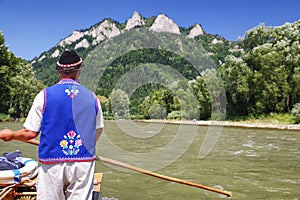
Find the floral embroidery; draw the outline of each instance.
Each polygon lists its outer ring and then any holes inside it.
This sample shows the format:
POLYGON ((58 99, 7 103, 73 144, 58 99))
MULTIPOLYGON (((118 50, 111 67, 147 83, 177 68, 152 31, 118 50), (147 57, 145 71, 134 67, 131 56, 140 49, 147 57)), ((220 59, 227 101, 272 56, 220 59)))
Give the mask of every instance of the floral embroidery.
POLYGON ((62 152, 66 155, 77 155, 80 150, 80 146, 82 146, 82 141, 79 134, 78 136, 75 131, 72 130, 68 132, 67 135, 64 135, 64 139, 60 141, 60 145, 62 148, 62 152))
POLYGON ((71 98, 73 99, 79 92, 79 90, 76 85, 71 85, 73 86, 70 86, 66 89, 65 90, 66 94, 71 98))

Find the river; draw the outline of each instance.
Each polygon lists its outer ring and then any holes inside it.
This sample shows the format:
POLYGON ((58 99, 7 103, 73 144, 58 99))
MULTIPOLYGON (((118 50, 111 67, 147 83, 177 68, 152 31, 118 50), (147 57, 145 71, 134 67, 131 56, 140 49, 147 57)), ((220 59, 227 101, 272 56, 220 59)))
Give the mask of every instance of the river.
MULTIPOLYGON (((210 127, 203 126, 153 123, 155 124, 141 123, 129 123, 125 121, 121 123, 115 123, 107 120, 104 133, 97 145, 97 154, 103 156, 155 171, 157 173, 189 181, 211 187, 232 192, 232 199, 245 200, 263 199, 282 200, 295 200, 300 199, 300 132, 295 130, 277 130, 246 128, 223 128, 212 150, 205 156, 199 157, 199 151, 210 127), (170 144, 175 147, 176 153, 169 158, 163 154, 170 144), (181 130, 183 137, 175 140, 181 130)), ((156 178, 99 162, 96 162, 96 171, 104 173, 101 189, 104 199, 137 200, 166 200, 187 199, 191 200, 208 199, 224 199, 226 196, 213 192, 156 178)), ((18 150, 22 152, 24 157, 37 158, 37 150, 35 146, 17 141, 7 143, 0 141, 1 153, 18 150)), ((20 128, 22 124, 18 123, 0 123, 0 129, 7 127, 14 129, 20 128)), ((174 149, 166 152, 173 153, 174 149)))

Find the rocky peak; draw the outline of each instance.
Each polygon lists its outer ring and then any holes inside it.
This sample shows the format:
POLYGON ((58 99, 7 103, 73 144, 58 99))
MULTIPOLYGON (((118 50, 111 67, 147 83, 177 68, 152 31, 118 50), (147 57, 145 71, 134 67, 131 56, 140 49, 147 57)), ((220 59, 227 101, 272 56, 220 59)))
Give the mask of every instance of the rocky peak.
POLYGON ((221 40, 216 39, 218 38, 214 38, 211 43, 214 44, 220 44, 225 43, 221 40))
POLYGON ((83 40, 76 44, 74 48, 74 49, 83 48, 88 48, 90 45, 87 39, 83 39, 83 40))
POLYGON ((66 45, 67 45, 71 44, 79 39, 84 36, 84 33, 79 31, 73 31, 73 33, 68 37, 61 41, 58 45, 64 47, 66 45))
POLYGON ((98 43, 102 41, 107 38, 111 38, 116 36, 120 34, 121 33, 119 29, 117 27, 115 23, 113 23, 106 19, 99 25, 95 27, 93 27, 90 31, 89 29, 88 35, 92 36, 96 41, 98 43))
POLYGON ((173 33, 180 34, 180 31, 178 25, 165 15, 164 14, 160 14, 155 20, 153 24, 149 29, 150 30, 157 32, 168 32, 173 33))
MULTIPOLYGON (((114 20, 105 19, 101 22, 84 31, 78 31, 76 30, 70 35, 58 43, 56 50, 51 51, 49 55, 53 58, 58 57, 60 52, 58 47, 62 47, 65 48, 71 45, 76 49, 81 48, 87 48, 90 46, 95 46, 108 38, 112 38, 119 35, 123 32, 127 30, 133 29, 136 27, 145 27, 146 21, 141 14, 135 11, 130 19, 127 20, 126 25, 124 29, 120 30, 117 26, 113 21, 114 20), (91 37, 92 40, 87 40, 86 36, 91 37)), ((170 33, 181 34, 178 25, 171 19, 164 14, 159 14, 155 19, 149 30, 157 32, 166 32, 170 33)), ((200 24, 195 24, 191 29, 189 33, 186 37, 189 38, 193 38, 199 35, 205 34, 203 29, 200 24)), ((215 44, 220 43, 223 41, 213 40, 212 43, 215 44)), ((41 54, 39 58, 42 59, 45 57, 46 53, 45 54, 41 54)), ((35 61, 41 61, 40 59, 35 61)))
POLYGON ((204 31, 202 27, 200 26, 202 25, 197 24, 195 25, 194 26, 190 31, 188 36, 186 37, 191 38, 193 38, 199 35, 203 35, 204 33, 204 31))
POLYGON ((57 48, 51 56, 53 58, 55 58, 59 56, 60 54, 59 48, 58 50, 57 48))
POLYGON ((128 30, 129 30, 135 27, 144 25, 145 23, 143 19, 142 21, 141 15, 136 11, 135 11, 132 17, 127 21, 125 29, 128 30))
MULTIPOLYGON (((61 42, 57 45, 64 47, 78 41, 83 37, 86 35, 92 36, 94 39, 93 45, 95 45, 107 38, 111 38, 116 36, 120 34, 121 33, 120 31, 115 24, 106 19, 103 22, 87 31, 83 32, 77 31, 73 31, 73 33, 68 37, 60 41, 61 42)), ((87 40, 83 40, 79 42, 81 43, 76 44, 77 49, 78 48, 82 47, 86 47, 85 48, 89 46, 89 44, 87 40)))

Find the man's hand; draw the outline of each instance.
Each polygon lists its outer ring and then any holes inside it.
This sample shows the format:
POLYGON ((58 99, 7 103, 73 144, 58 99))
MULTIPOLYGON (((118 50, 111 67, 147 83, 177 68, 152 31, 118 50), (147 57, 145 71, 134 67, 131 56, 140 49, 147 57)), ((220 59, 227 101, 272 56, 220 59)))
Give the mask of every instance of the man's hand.
POLYGON ((0 131, 0 139, 1 139, 6 142, 13 140, 12 139, 12 135, 13 131, 9 129, 2 129, 4 130, 0 131))

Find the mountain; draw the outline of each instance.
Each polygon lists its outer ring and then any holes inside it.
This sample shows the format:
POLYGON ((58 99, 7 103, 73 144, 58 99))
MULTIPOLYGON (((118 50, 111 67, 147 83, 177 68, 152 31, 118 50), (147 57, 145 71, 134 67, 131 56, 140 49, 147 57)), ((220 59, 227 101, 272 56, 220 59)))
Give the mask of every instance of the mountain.
POLYGON ((173 20, 169 18, 165 15, 163 14, 159 14, 161 15, 158 15, 153 24, 149 29, 149 30, 157 32, 167 32, 171 33, 180 34, 180 31, 178 26, 173 20))
POLYGON ((140 28, 145 28, 151 31, 163 34, 176 34, 187 38, 199 42, 217 63, 223 62, 226 55, 233 52, 239 52, 239 48, 235 42, 229 41, 218 35, 207 34, 200 24, 195 24, 188 28, 180 27, 171 19, 166 14, 159 14, 158 16, 146 18, 139 13, 135 11, 132 16, 126 22, 120 23, 112 19, 105 19, 89 28, 82 30, 74 30, 72 34, 61 40, 53 47, 49 50, 42 53, 31 61, 34 68, 36 77, 47 85, 55 83, 58 77, 51 74, 56 74, 54 68, 55 65, 58 58, 65 49, 75 49, 78 53, 78 54, 84 58, 89 55, 90 52, 100 44, 105 41, 125 34, 129 31, 140 28))
POLYGON ((128 20, 126 24, 125 30, 129 30, 135 27, 141 26, 145 25, 145 22, 139 13, 135 11, 132 17, 129 19, 128 20))
MULTIPOLYGON (((147 18, 142 17, 136 10, 130 19, 125 22, 125 29, 124 24, 120 24, 120 23, 110 19, 105 19, 101 22, 85 30, 74 30, 72 34, 65 38, 60 41, 56 46, 52 48, 48 51, 42 53, 39 57, 32 60, 33 63, 41 61, 48 56, 55 58, 59 57, 59 56, 65 48, 72 46, 75 50, 81 48, 87 48, 93 46, 95 46, 103 41, 103 40, 117 36, 124 32, 134 28, 139 27, 145 26, 147 18)), ((179 26, 171 19, 164 14, 159 14, 155 19, 149 28, 149 30, 157 32, 166 32, 178 34, 181 34, 179 26)), ((189 32, 187 36, 189 38, 194 38, 200 35, 206 34, 201 25, 195 24, 189 32)))

